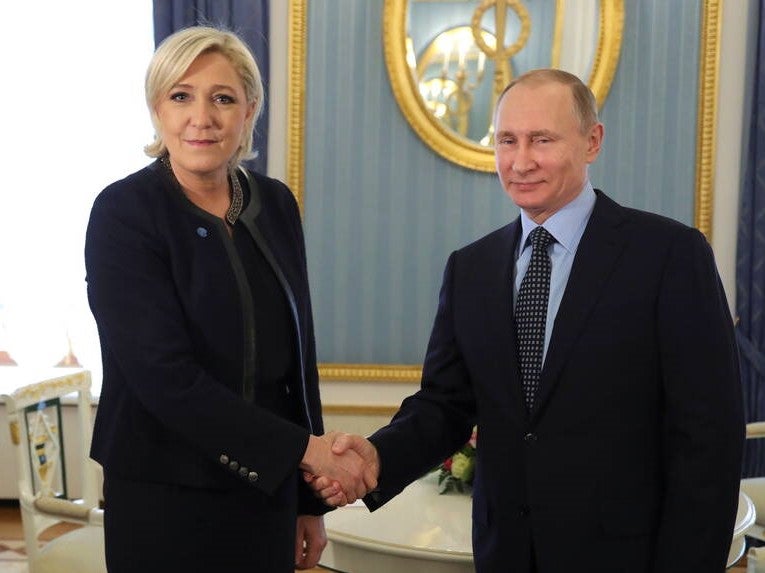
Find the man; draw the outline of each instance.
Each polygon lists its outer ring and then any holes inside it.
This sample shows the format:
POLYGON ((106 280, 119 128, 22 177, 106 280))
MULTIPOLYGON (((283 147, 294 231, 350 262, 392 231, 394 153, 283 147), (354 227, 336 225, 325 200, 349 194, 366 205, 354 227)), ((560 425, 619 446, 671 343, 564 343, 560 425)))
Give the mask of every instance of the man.
MULTIPOLYGON (((379 469, 379 486, 364 499, 373 511, 466 442, 473 424, 478 424, 477 466, 473 492, 473 546, 477 572, 723 572, 736 513, 743 429, 737 355, 729 311, 710 248, 700 232, 670 219, 620 206, 589 184, 587 170, 600 152, 604 132, 591 91, 573 75, 557 70, 536 70, 517 78, 501 95, 495 112, 496 168, 504 190, 522 212, 517 220, 449 256, 437 312, 424 364, 421 390, 405 400, 393 421, 368 439, 346 436, 335 442, 336 453, 352 447, 379 469), (541 298, 543 309, 537 322, 534 306, 541 298)), ((324 478, 313 484, 330 503, 342 503, 344 493, 324 478)), ((647 175, 646 185, 662 184, 647 175)))

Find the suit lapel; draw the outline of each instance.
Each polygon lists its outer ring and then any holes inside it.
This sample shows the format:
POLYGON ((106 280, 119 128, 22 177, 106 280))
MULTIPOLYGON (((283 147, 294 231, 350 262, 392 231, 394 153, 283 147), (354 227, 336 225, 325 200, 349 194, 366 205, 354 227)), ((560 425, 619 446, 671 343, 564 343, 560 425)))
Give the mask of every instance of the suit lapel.
POLYGON ((613 269, 624 247, 625 237, 617 231, 623 217, 620 206, 597 190, 597 201, 578 248, 562 300, 554 324, 551 338, 541 375, 540 388, 532 418, 536 418, 543 409, 559 380, 561 372, 572 348, 586 324, 588 318, 596 303, 604 293, 605 284, 613 269))
POLYGON ((501 386, 507 388, 513 419, 524 420, 527 415, 522 394, 516 350, 516 336, 513 315, 513 272, 516 249, 521 233, 520 217, 506 226, 497 244, 486 253, 486 257, 477 268, 488 270, 483 291, 484 298, 481 313, 484 318, 480 325, 481 331, 480 336, 486 340, 487 348, 486 356, 493 357, 493 368, 491 377, 499 380, 501 386))

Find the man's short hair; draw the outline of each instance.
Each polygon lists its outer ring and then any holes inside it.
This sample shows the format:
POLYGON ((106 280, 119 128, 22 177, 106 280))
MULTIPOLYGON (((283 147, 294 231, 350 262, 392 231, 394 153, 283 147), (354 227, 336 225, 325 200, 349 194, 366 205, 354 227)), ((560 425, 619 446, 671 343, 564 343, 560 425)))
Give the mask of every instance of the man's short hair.
POLYGON ((523 84, 534 86, 550 83, 557 83, 569 86, 573 97, 574 111, 579 120, 582 133, 586 133, 591 128, 599 122, 597 104, 595 97, 590 88, 575 75, 560 69, 546 68, 548 69, 536 69, 525 73, 512 80, 504 89, 497 100, 497 107, 506 93, 516 85, 523 84))

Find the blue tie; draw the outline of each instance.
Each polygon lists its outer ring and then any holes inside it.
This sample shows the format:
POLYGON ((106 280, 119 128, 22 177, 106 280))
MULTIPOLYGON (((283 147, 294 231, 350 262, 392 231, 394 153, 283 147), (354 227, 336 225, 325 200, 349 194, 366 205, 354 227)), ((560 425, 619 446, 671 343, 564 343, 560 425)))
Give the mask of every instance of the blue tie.
POLYGON ((530 262, 519 289, 515 310, 515 317, 517 340, 517 351, 526 407, 529 412, 533 409, 534 401, 539 385, 543 360, 545 333, 550 285, 551 263, 547 247, 556 240, 544 227, 538 226, 529 235, 532 251, 530 262))

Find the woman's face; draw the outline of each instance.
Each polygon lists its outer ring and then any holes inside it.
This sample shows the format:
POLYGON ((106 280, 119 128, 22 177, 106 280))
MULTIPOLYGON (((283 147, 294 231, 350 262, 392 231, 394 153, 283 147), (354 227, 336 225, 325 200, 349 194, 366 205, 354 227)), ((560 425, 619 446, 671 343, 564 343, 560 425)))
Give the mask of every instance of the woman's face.
POLYGON ((243 84, 239 75, 227 57, 217 52, 210 52, 199 56, 191 65, 181 79, 160 99, 155 108, 159 123, 160 132, 172 159, 173 168, 178 176, 208 179, 225 176, 229 161, 238 149, 247 122, 254 113, 255 103, 247 103, 243 84))

